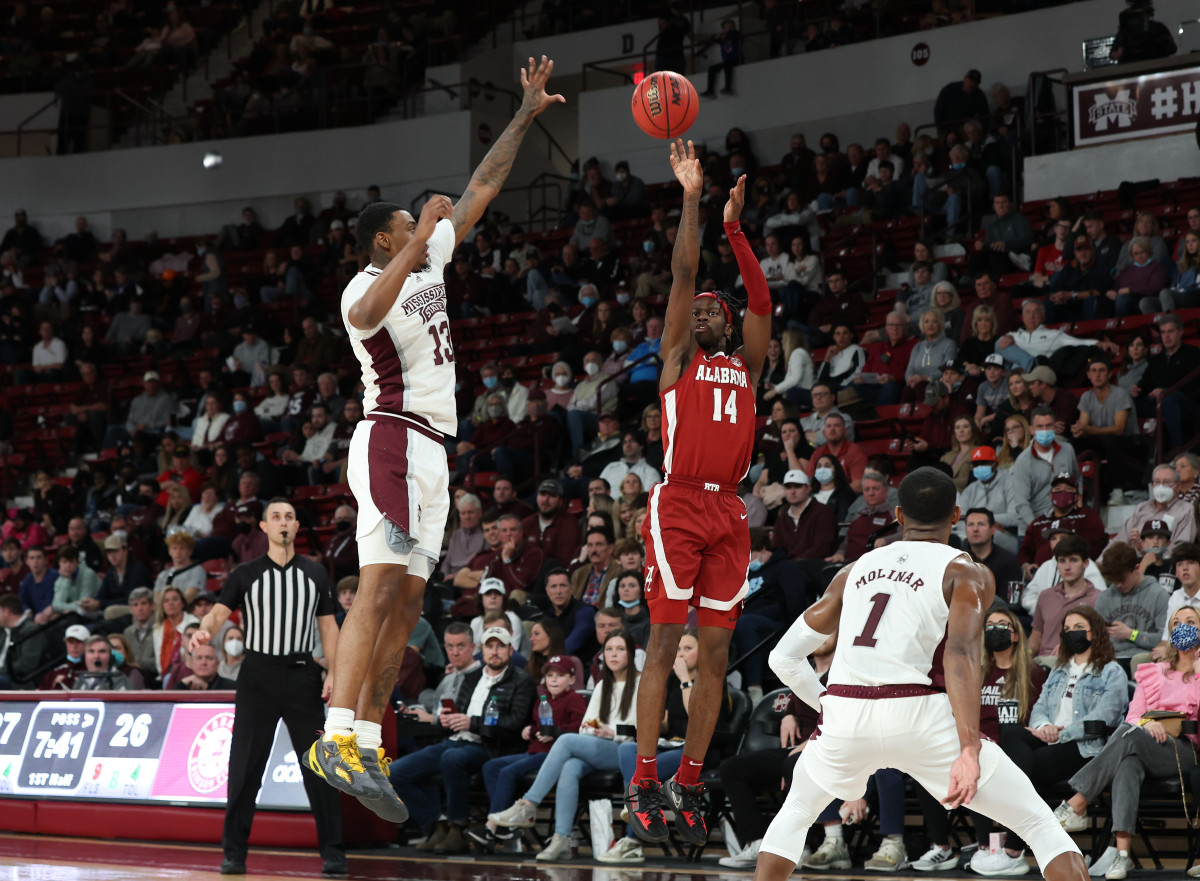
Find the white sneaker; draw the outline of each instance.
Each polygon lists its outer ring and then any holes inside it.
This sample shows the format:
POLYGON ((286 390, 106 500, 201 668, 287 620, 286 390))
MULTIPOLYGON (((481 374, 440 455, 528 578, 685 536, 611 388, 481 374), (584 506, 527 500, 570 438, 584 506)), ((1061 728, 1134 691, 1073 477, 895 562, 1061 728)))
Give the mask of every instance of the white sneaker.
POLYGON ((488 815, 488 819, 498 825, 510 828, 530 828, 534 826, 537 809, 523 800, 518 799, 513 805, 501 812, 488 815))
POLYGON ((1133 870, 1133 863, 1127 851, 1119 851, 1112 865, 1105 873, 1105 878, 1109 881, 1123 881, 1127 876, 1129 872, 1133 870))
POLYGON ((909 863, 903 842, 886 836, 882 841, 879 848, 872 857, 865 862, 864 869, 871 871, 880 871, 891 872, 900 870, 908 867, 909 863))
POLYGON ((969 864, 971 870, 979 874, 988 876, 1019 875, 1027 874, 1030 870, 1023 851, 1017 856, 1011 856, 1003 849, 995 853, 980 849, 976 851, 969 864))
POLYGON ((606 863, 644 863, 644 856, 640 841, 627 837, 622 837, 605 853, 595 856, 598 861, 606 863))
POLYGON ((570 836, 554 834, 543 850, 536 855, 535 859, 539 861, 557 861, 570 859, 572 855, 572 844, 570 836))
POLYGON ((843 839, 835 839, 828 836, 815 853, 802 861, 802 867, 810 869, 850 869, 852 866, 847 847, 843 839))
POLYGON ((718 861, 721 866, 732 868, 752 868, 756 866, 762 842, 762 838, 749 844, 740 853, 722 858, 718 861))
POLYGON ((943 871, 956 869, 959 861, 953 849, 943 849, 934 845, 920 858, 911 864, 911 868, 918 871, 943 871))
POLYGON ((1186 873, 1189 877, 1196 878, 1200 878, 1200 863, 1198 863, 1187 870, 1186 873))
POLYGON ((1078 815, 1067 801, 1063 801, 1054 813, 1055 819, 1059 821, 1066 832, 1078 832, 1085 831, 1088 827, 1088 819, 1086 815, 1078 815))

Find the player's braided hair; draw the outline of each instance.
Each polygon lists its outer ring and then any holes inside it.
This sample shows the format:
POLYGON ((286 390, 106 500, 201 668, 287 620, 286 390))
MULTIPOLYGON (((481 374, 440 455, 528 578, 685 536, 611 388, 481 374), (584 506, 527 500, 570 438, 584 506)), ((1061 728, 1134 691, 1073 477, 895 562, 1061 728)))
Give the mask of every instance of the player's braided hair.
POLYGON ((729 324, 731 331, 727 338, 725 350, 727 354, 731 354, 743 345, 742 327, 743 323, 742 315, 747 305, 747 300, 738 297, 726 290, 715 289, 708 291, 697 291, 696 296, 706 295, 715 297, 718 301, 726 307, 729 324))

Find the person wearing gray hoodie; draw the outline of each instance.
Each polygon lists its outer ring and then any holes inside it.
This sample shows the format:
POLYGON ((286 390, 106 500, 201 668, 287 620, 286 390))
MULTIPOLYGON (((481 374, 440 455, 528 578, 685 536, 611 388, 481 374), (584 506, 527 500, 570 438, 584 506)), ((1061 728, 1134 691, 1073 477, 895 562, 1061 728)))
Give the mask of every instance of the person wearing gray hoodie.
POLYGON ((1097 597, 1095 608, 1108 624, 1108 633, 1112 641, 1117 659, 1128 670, 1129 659, 1139 653, 1152 651, 1158 644, 1167 619, 1169 596, 1157 579, 1144 575, 1139 568, 1139 557, 1130 544, 1119 542, 1109 546, 1099 564, 1101 573, 1110 588, 1097 597))
POLYGON ((947 362, 954 360, 957 350, 956 344, 944 335, 945 320, 941 310, 931 306, 920 314, 920 325, 922 337, 913 348, 905 373, 905 379, 910 388, 914 389, 926 381, 940 378, 943 367, 947 362))

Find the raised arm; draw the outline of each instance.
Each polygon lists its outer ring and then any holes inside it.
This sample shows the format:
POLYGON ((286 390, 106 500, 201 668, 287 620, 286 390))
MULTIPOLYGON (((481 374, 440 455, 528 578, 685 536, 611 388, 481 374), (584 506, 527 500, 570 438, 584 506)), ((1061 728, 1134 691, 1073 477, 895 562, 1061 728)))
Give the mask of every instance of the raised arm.
POLYGON ((983 565, 959 559, 947 567, 945 578, 949 595, 949 615, 943 659, 946 687, 958 733, 961 751, 951 770, 951 778, 944 804, 950 808, 969 803, 976 791, 980 772, 978 759, 981 746, 979 731, 980 701, 982 681, 980 656, 982 629, 986 614, 995 596, 994 576, 983 565))
POLYGON ((703 187, 703 172, 691 141, 687 141, 686 152, 682 140, 678 140, 670 146, 670 160, 672 168, 684 191, 681 216, 671 262, 672 281, 660 347, 663 368, 660 378, 660 389, 666 389, 678 379, 685 361, 692 353, 695 344, 691 329, 691 319, 699 261, 700 243, 698 223, 698 206, 703 187))
POLYGON ((391 259, 363 296, 350 307, 347 317, 351 326, 360 331, 368 331, 378 326, 388 314, 411 272, 426 261, 426 246, 438 222, 449 215, 451 208, 449 197, 438 195, 430 198, 422 209, 420 217, 411 231, 410 238, 395 257, 391 259))
POLYGON ((757 387, 766 358, 771 332, 771 302, 770 291, 761 267, 740 227, 739 218, 744 204, 746 175, 741 175, 729 194, 729 199, 724 210, 724 229, 735 255, 738 266, 748 297, 748 304, 742 328, 744 354, 750 373, 751 384, 757 387))
POLYGON ((524 96, 521 107, 475 171, 468 186, 451 214, 457 246, 481 218, 487 207, 500 191, 511 170, 517 152, 535 117, 552 104, 566 102, 561 94, 548 95, 544 89, 555 63, 543 55, 538 63, 530 56, 528 67, 520 70, 524 96))

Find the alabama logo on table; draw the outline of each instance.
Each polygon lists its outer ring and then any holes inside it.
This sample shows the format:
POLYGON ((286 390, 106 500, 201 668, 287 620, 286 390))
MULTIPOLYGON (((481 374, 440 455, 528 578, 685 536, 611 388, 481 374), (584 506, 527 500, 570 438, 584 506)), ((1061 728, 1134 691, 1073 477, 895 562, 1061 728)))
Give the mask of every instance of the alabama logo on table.
POLYGON ((225 788, 228 778, 228 767, 234 720, 234 712, 221 712, 211 717, 195 735, 188 753, 187 764, 188 782, 198 793, 207 794, 225 788))

